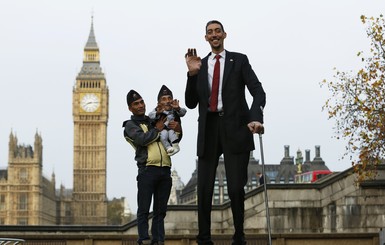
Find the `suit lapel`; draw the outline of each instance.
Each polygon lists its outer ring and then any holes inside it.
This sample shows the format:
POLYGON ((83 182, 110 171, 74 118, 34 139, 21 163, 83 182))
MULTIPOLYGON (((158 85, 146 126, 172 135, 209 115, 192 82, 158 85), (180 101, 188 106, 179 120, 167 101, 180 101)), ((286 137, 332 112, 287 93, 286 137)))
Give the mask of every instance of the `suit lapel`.
POLYGON ((229 53, 226 49, 226 55, 224 71, 223 76, 222 83, 222 89, 225 86, 228 79, 229 74, 232 69, 234 64, 234 60, 233 55, 230 51, 229 53))
POLYGON ((204 92, 204 98, 208 98, 206 99, 208 100, 210 93, 210 87, 209 89, 210 84, 208 80, 208 58, 210 54, 209 52, 209 55, 202 59, 202 65, 201 70, 204 71, 203 75, 203 79, 202 84, 203 88, 202 88, 204 92))

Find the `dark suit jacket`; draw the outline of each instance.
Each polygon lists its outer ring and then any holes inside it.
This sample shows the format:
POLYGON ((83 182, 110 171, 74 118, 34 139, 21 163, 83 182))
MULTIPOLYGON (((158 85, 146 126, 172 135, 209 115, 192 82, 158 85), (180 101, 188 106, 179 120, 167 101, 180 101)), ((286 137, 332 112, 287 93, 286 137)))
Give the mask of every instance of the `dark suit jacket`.
MULTIPOLYGON (((249 152, 254 149, 254 142, 252 133, 248 129, 247 124, 251 121, 258 121, 263 123, 263 108, 265 105, 265 93, 262 86, 252 68, 246 55, 240 53, 230 52, 226 50, 222 89, 222 96, 225 126, 225 134, 230 150, 234 153, 249 152), (246 101, 245 90, 246 86, 253 98, 250 110, 246 101)), ((198 74, 194 76, 188 76, 185 94, 185 103, 188 108, 193 109, 199 104, 197 155, 203 157, 204 151, 206 123, 208 110, 210 93, 208 77, 208 59, 209 55, 202 59, 202 65, 198 74)))

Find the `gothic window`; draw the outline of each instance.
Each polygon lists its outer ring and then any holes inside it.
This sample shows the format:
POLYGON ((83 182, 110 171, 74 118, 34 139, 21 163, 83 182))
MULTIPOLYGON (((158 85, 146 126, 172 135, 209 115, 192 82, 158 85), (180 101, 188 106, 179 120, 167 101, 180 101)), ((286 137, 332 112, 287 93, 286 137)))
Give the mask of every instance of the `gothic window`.
POLYGON ((220 189, 218 177, 216 177, 215 182, 214 188, 213 203, 216 204, 220 204, 220 189))
POLYGON ((0 211, 3 210, 5 210, 6 207, 5 202, 5 198, 6 200, 5 195, 6 194, 1 194, 0 197, 0 211))
POLYGON ((26 193, 20 193, 19 196, 19 202, 18 209, 21 210, 27 210, 28 208, 28 194, 26 193))
POLYGON ((270 183, 275 183, 275 180, 278 174, 278 171, 266 171, 266 175, 268 180, 269 180, 270 183))
POLYGON ((83 202, 81 205, 81 216, 87 216, 87 208, 85 204, 83 202))
POLYGON ((218 178, 215 179, 214 192, 215 194, 219 195, 219 182, 218 178))
POLYGON ((20 225, 28 225, 28 218, 18 218, 17 220, 17 224, 20 225))
POLYGON ((91 207, 91 216, 96 216, 96 204, 92 204, 91 207))
POLYGON ((223 181, 223 201, 225 201, 229 200, 227 185, 227 181, 225 178, 223 181))
POLYGON ((21 168, 19 174, 19 180, 22 181, 26 181, 28 178, 28 173, 27 169, 23 168, 21 168))

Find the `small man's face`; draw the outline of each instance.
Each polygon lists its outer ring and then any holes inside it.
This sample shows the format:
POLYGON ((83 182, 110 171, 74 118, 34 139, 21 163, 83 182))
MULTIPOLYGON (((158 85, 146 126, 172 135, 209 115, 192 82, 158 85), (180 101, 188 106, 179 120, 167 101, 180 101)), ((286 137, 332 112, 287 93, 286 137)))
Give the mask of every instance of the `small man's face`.
POLYGON ((159 100, 159 103, 163 105, 163 106, 167 106, 167 107, 169 106, 170 108, 165 109, 167 110, 171 109, 171 104, 173 100, 171 96, 169 95, 163 95, 165 96, 161 96, 159 100))
POLYGON ((143 99, 141 98, 137 100, 132 102, 129 107, 129 109, 132 113, 132 114, 137 116, 141 116, 145 115, 146 109, 145 103, 143 99))

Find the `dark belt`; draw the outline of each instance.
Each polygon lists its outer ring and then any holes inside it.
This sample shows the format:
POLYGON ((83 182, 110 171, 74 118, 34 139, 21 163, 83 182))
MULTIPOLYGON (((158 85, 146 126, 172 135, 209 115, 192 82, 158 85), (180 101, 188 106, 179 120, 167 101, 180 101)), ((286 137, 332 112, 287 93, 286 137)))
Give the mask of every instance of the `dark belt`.
POLYGON ((221 117, 224 116, 224 111, 218 111, 216 112, 209 112, 210 115, 217 116, 221 117))

